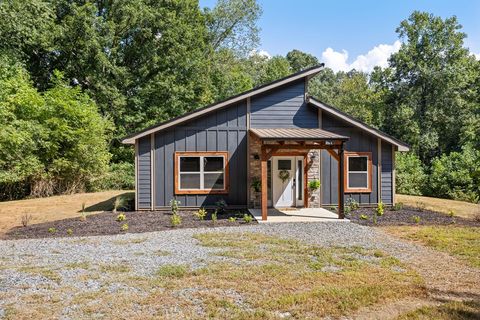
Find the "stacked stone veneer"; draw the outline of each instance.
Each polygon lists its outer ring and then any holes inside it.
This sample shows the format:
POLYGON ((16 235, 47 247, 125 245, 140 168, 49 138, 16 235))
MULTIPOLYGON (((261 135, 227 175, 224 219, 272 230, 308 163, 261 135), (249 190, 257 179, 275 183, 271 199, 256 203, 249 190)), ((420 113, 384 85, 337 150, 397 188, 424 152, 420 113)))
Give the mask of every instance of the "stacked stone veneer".
MULTIPOLYGON (((261 140, 250 132, 249 141, 249 190, 250 200, 249 207, 260 207, 261 203, 261 192, 256 193, 251 186, 254 178, 261 179, 261 140)), ((308 182, 316 179, 320 181, 320 150, 310 150, 307 157, 308 178, 308 182)), ((308 207, 313 208, 320 207, 320 188, 315 191, 308 190, 308 207)), ((279 151, 289 151, 288 148, 279 151)))

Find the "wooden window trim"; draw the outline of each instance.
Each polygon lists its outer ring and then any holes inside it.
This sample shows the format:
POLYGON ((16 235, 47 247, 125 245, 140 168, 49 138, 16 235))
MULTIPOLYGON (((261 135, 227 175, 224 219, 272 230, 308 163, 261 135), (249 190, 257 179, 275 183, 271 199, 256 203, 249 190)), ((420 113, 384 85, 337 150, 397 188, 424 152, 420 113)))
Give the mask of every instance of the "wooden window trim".
POLYGON ((228 152, 212 151, 207 151, 203 152, 175 152, 174 171, 174 180, 175 193, 176 195, 189 194, 228 194, 229 190, 229 161, 228 152), (225 160, 224 170, 224 189, 184 189, 180 189, 179 182, 179 159, 183 156, 223 156, 225 160))
POLYGON ((373 174, 372 157, 372 152, 344 152, 344 193, 372 193, 372 178, 373 174), (368 188, 348 188, 348 156, 360 156, 367 157, 368 182, 368 188))

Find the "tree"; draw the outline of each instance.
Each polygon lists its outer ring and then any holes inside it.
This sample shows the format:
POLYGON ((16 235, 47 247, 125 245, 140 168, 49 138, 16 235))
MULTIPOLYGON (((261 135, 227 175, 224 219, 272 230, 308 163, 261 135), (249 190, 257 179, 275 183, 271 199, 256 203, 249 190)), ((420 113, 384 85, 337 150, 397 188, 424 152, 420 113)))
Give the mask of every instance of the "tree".
POLYGON ((319 65, 319 63, 318 59, 314 56, 310 54, 302 52, 302 51, 295 49, 287 53, 286 58, 290 65, 291 71, 294 72, 298 72, 305 69, 315 66, 319 65))
POLYGON ((424 170, 423 165, 419 158, 415 154, 410 152, 408 153, 398 152, 396 155, 396 192, 402 194, 417 195, 421 195, 424 190, 427 177, 424 170))
POLYGON ((475 66, 476 62, 463 45, 463 41, 466 35, 459 31, 461 26, 455 17, 444 19, 426 13, 415 11, 408 19, 401 22, 396 31, 404 41, 399 51, 390 57, 390 66, 393 70, 391 82, 391 95, 388 100, 389 109, 393 116, 388 117, 386 126, 392 134, 410 143, 418 154, 424 163, 429 163, 432 158, 442 153, 457 150, 461 134, 462 123, 471 117, 478 105, 472 99, 470 92, 472 85, 478 76, 475 72, 475 66), (401 128, 409 125, 407 129, 401 128))

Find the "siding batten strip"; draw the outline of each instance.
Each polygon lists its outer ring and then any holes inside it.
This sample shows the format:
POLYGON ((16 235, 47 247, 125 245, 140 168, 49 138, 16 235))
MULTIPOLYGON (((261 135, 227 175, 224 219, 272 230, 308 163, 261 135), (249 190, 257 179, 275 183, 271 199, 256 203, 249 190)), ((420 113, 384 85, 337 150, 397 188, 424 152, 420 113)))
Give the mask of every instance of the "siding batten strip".
POLYGON ((154 173, 155 153, 155 135, 153 132, 150 136, 150 148, 151 146, 150 155, 150 165, 151 171, 150 169, 151 187, 151 210, 153 211, 155 207, 154 200, 155 202, 155 194, 154 185, 155 177, 154 173))
POLYGON ((396 184, 395 177, 396 173, 395 168, 395 147, 396 146, 392 145, 392 205, 394 205, 396 201, 396 194, 395 196, 396 190, 396 184))
POLYGON ((135 168, 135 208, 136 212, 139 208, 138 207, 138 201, 139 197, 138 190, 138 139, 136 139, 135 142, 135 164, 134 162, 135 168))
POLYGON ((382 171, 382 143, 380 138, 377 138, 377 203, 380 203, 381 199, 382 189, 381 179, 382 171))
POLYGON ((246 196, 247 201, 246 204, 248 208, 250 204, 250 182, 251 178, 250 159, 250 131, 249 133, 250 127, 250 115, 251 101, 249 96, 246 101, 246 108, 247 106, 246 115, 246 128, 247 126, 246 135, 246 141, 247 145, 246 150, 247 148, 246 156, 247 164, 246 162, 247 167, 246 182, 247 189, 246 196))

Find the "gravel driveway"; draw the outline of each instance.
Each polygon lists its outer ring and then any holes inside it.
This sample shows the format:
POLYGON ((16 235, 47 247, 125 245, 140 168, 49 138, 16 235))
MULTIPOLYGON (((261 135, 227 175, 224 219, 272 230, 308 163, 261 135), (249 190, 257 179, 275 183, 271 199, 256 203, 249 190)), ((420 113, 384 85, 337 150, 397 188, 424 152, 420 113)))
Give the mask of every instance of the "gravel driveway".
MULTIPOLYGON (((418 261, 427 257, 441 258, 447 264, 454 263, 445 257, 424 247, 397 240, 374 228, 359 225, 352 223, 320 222, 316 223, 287 223, 254 225, 235 227, 224 227, 204 229, 184 229, 138 234, 73 238, 14 240, 0 241, 0 319, 4 315, 6 306, 25 296, 67 286, 75 287, 82 292, 105 289, 111 292, 119 289, 136 291, 136 288, 129 288, 122 284, 105 280, 109 273, 103 270, 125 266, 127 272, 134 276, 152 276, 160 266, 167 264, 185 264, 195 268, 203 266, 208 262, 229 259, 212 254, 218 249, 200 246, 191 236, 198 233, 215 232, 256 232, 293 238, 322 246, 357 246, 381 249, 405 262, 417 261, 418 266, 423 267, 418 261), (102 275, 94 278, 88 275, 94 270, 102 275), (84 281, 77 280, 83 276, 84 281)), ((65 318, 69 318, 69 310, 65 310, 65 318)))

